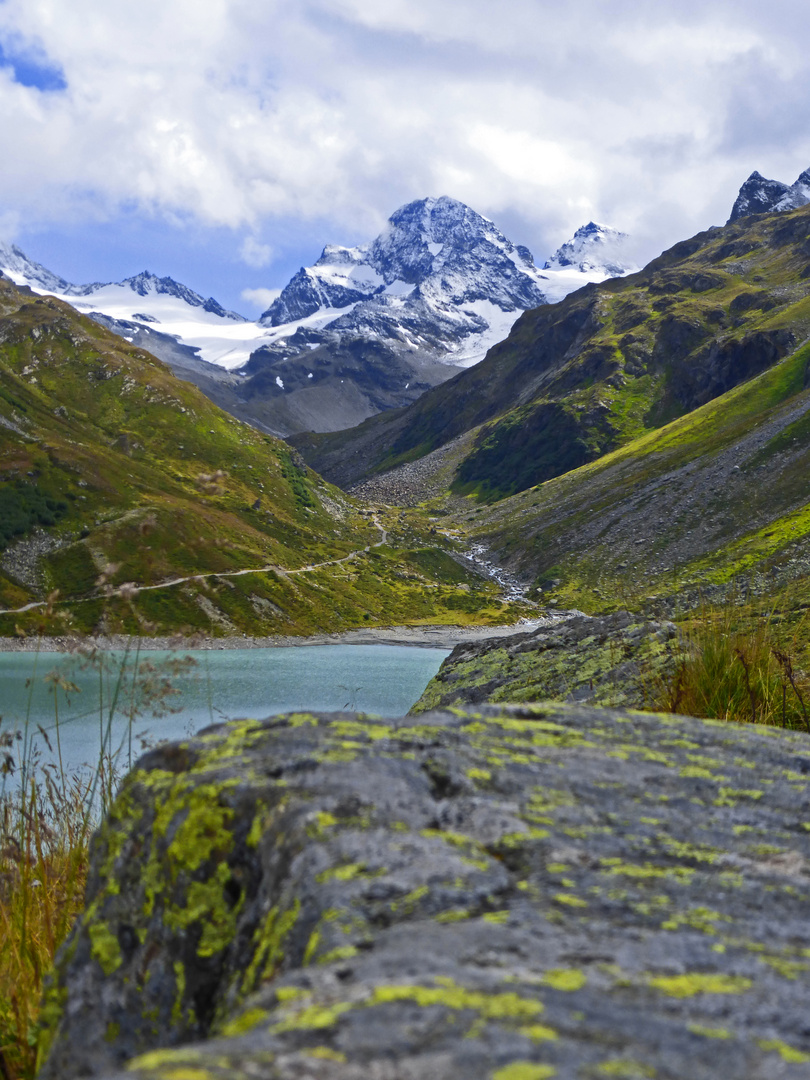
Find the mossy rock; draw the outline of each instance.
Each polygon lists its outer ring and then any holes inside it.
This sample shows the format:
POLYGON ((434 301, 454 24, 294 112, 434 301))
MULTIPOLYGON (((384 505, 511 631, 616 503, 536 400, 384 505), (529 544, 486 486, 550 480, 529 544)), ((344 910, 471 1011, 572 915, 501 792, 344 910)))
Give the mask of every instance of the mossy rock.
POLYGON ((356 714, 298 714, 218 726, 187 742, 160 746, 139 761, 94 840, 86 910, 60 954, 45 997, 41 1080, 87 1076, 136 1080, 432 1078, 443 1080, 528 1080, 609 1076, 746 1080, 807 1076, 810 1048, 804 1003, 810 980, 808 788, 810 737, 776 730, 565 704, 481 707, 389 721, 356 714))
POLYGON ((447 657, 412 711, 417 712, 487 701, 520 702, 555 699, 607 706, 652 707, 675 675, 682 652, 678 628, 670 622, 648 620, 622 612, 602 617, 589 617, 582 614, 546 619, 544 626, 511 637, 461 644, 447 657))

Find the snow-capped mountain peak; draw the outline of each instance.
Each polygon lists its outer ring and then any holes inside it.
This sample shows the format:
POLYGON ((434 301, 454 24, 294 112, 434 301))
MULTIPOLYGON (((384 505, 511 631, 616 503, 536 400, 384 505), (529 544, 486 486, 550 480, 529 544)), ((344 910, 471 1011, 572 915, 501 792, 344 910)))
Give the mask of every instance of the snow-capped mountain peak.
POLYGON ((222 318, 238 322, 248 321, 236 312, 226 310, 212 297, 206 298, 170 277, 160 277, 146 270, 138 274, 116 283, 95 283, 83 286, 70 286, 67 294, 82 297, 100 294, 107 290, 116 289, 129 290, 140 298, 163 297, 176 299, 193 308, 198 308, 222 318))
POLYGON ((457 200, 444 196, 413 201, 392 214, 383 232, 369 244, 353 248, 328 245, 314 265, 300 270, 260 319, 261 324, 278 328, 327 310, 339 311, 376 297, 384 307, 386 297, 407 298, 440 306, 488 300, 503 311, 514 311, 544 303, 542 279, 527 248, 517 248, 491 222, 457 200))
POLYGON ((608 276, 620 276, 636 268, 624 251, 628 239, 627 235, 614 228, 591 221, 578 229, 571 240, 563 244, 544 265, 543 270, 566 270, 575 269, 584 273, 601 272, 608 276))
POLYGON ((207 298, 169 277, 160 277, 147 270, 119 282, 76 285, 53 273, 29 258, 14 244, 0 242, 0 268, 17 286, 27 286, 37 293, 55 295, 69 303, 83 314, 90 315, 131 341, 143 337, 145 346, 171 363, 178 349, 186 348, 186 359, 196 358, 228 368, 238 367, 246 362, 264 334, 264 330, 235 312, 227 310, 213 298, 207 298))
POLYGON ((747 215, 791 210, 810 203, 810 170, 805 170, 791 186, 777 180, 766 179, 756 169, 742 185, 734 204, 727 225, 747 215))
POLYGON ((0 245, 0 266, 19 284, 55 294, 133 343, 155 353, 206 391, 222 395, 224 382, 238 399, 235 415, 252 417, 261 427, 283 434, 310 429, 322 431, 351 426, 382 410, 410 403, 429 387, 482 360, 491 347, 506 338, 522 311, 558 300, 584 285, 630 269, 614 252, 623 234, 590 222, 539 271, 527 246, 516 245, 489 220, 458 200, 445 196, 415 200, 395 210, 377 238, 355 247, 327 244, 314 264, 299 269, 257 322, 249 322, 173 279, 144 271, 117 283, 73 285, 27 259, 17 247, 0 245), (235 372, 233 377, 209 369, 211 363, 235 372))
POLYGON ((29 287, 38 292, 45 292, 57 294, 65 294, 74 287, 69 282, 48 270, 40 264, 28 258, 22 250, 14 244, 0 242, 0 269, 16 285, 29 287))
POLYGON ((540 272, 528 248, 514 244, 494 223, 458 200, 446 196, 414 200, 395 211, 374 241, 355 247, 327 245, 315 263, 298 271, 259 320, 267 330, 266 343, 254 353, 244 370, 249 394, 272 395, 273 416, 290 430, 330 430, 354 425, 375 412, 411 402, 427 388, 480 361, 492 346, 505 338, 522 311, 557 300, 588 283, 626 272, 631 266, 618 252, 625 237, 615 229, 590 223, 556 254, 556 264, 540 272))

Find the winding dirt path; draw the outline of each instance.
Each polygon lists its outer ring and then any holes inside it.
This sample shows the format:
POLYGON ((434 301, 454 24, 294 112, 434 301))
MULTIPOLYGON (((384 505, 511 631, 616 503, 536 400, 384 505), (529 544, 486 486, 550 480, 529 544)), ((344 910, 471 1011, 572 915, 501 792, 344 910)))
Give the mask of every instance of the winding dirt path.
MULTIPOLYGON (((380 523, 377 516, 373 515, 372 520, 381 535, 377 542, 355 550, 340 559, 329 560, 318 564, 310 564, 294 569, 286 569, 274 564, 261 567, 230 571, 210 572, 179 577, 151 585, 139 585, 132 583, 126 583, 110 591, 109 596, 134 596, 141 592, 170 588, 189 582, 200 582, 213 578, 232 578, 251 574, 272 572, 287 576, 311 572, 323 568, 347 563, 355 558, 387 543, 388 532, 380 523)), ((45 600, 30 603, 15 609, 0 609, 0 615, 11 614, 20 614, 48 606, 51 601, 45 600)), ((98 597, 91 597, 69 601, 73 603, 85 603, 98 597)))

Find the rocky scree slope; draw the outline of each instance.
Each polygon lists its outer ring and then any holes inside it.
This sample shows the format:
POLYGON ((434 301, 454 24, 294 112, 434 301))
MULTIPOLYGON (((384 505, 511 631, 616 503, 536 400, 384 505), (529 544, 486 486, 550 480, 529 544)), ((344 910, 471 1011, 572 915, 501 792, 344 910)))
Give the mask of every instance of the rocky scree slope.
POLYGON ((298 1080, 589 1080, 606 1076, 754 1080, 806 1077, 810 1052, 805 996, 810 988, 809 737, 777 730, 546 703, 521 707, 494 706, 388 721, 355 714, 301 714, 215 727, 188 742, 160 746, 138 762, 93 843, 86 909, 59 956, 45 999, 40 1079, 173 1080, 195 1078, 298 1080))
POLYGON ((511 570, 532 581, 546 602, 593 612, 638 605, 662 611, 749 595, 776 598, 789 585, 788 607, 799 609, 806 603, 810 572, 807 474, 810 451, 810 346, 805 345, 770 369, 697 410, 577 470, 467 516, 468 539, 486 543, 511 570))
POLYGON ((174 377, 164 364, 53 298, 41 298, 0 278, 0 609, 0 634, 35 630, 42 626, 43 611, 14 612, 58 589, 66 622, 49 624, 51 634, 69 630, 150 634, 189 629, 211 633, 302 633, 439 615, 452 622, 489 607, 496 591, 457 565, 415 517, 392 520, 388 545, 371 549, 382 538, 373 518, 316 475, 283 443, 238 422, 214 406, 195 387, 174 377), (346 564, 338 561, 368 545, 370 550, 346 564))
POLYGON ((810 208, 782 214, 744 218, 728 226, 707 231, 670 249, 639 273, 583 288, 560 302, 522 314, 507 339, 492 349, 483 362, 431 391, 408 408, 373 418, 353 431, 293 438, 308 462, 342 487, 407 461, 416 459, 472 431, 476 444, 458 460, 453 489, 489 501, 523 490, 584 464, 696 408, 777 363, 805 339, 810 331, 810 208))

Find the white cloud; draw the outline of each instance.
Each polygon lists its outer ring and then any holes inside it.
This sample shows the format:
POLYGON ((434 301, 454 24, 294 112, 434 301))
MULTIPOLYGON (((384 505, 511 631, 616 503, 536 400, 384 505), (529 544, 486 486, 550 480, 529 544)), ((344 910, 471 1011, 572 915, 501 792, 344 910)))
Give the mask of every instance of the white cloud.
POLYGON ((245 302, 259 312, 265 311, 280 293, 281 289, 257 288, 247 288, 242 290, 241 297, 245 302))
POLYGON ((273 249, 270 245, 261 243, 252 236, 248 236, 244 240, 240 247, 239 255, 242 261, 249 266, 257 269, 266 266, 272 261, 274 253, 273 249))
POLYGON ((470 131, 470 144, 482 153, 486 159, 508 177, 521 183, 556 189, 561 192, 571 184, 584 184, 593 178, 587 174, 592 172, 590 165, 574 157, 565 146, 554 140, 539 139, 527 131, 512 131, 489 124, 478 124, 470 131))
MULTIPOLYGON (((582 0, 567 6, 551 0, 511 0, 507 8, 479 0, 307 0, 142 0, 137 4, 99 4, 97 0, 1 0, 0 39, 22 43, 65 73, 66 91, 45 93, 15 82, 10 69, 0 69, 3 213, 44 228, 49 221, 105 219, 124 206, 208 228, 251 229, 258 235, 296 221, 323 221, 324 242, 371 236, 397 204, 427 194, 451 194, 498 221, 506 219, 542 255, 582 224, 583 212, 644 236, 651 251, 725 217, 740 183, 754 167, 788 181, 810 163, 810 133, 806 117, 810 8, 796 0, 782 0, 779 19, 753 0, 681 0, 678 6, 641 4, 634 0, 582 0)), ((241 259, 252 267, 266 266, 274 253, 252 235, 242 244, 241 259)))

